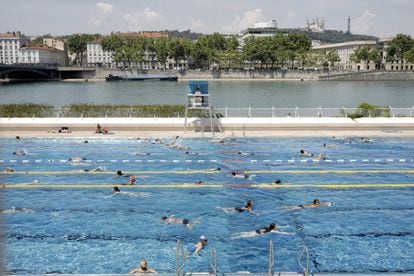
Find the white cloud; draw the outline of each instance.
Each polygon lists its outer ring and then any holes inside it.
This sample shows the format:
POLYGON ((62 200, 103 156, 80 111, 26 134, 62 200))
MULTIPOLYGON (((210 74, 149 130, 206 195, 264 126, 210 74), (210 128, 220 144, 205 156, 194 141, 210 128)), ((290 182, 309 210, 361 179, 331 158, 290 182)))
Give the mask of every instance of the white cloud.
POLYGON ((104 20, 111 14, 112 14, 114 8, 113 5, 112 5, 108 3, 99 2, 96 4, 96 8, 94 12, 94 16, 91 16, 89 20, 89 25, 96 27, 97 27, 101 26, 104 20))
POLYGON ((91 17, 89 20, 89 25, 96 27, 102 26, 100 25, 102 24, 101 20, 95 17, 91 17))
POLYGON ((202 21, 199 19, 190 19, 191 25, 191 30, 198 31, 202 31, 200 30, 206 27, 206 24, 202 21))
POLYGON ((231 32, 238 31, 253 27, 256 22, 263 21, 264 19, 264 15, 262 10, 257 8, 256 9, 248 11, 245 12, 242 17, 238 16, 234 19, 231 25, 223 27, 224 31, 231 32))
POLYGON ((113 11, 113 5, 106 3, 104 3, 100 2, 96 4, 98 11, 102 14, 111 14, 113 11))
POLYGON ((359 17, 353 20, 351 18, 351 31, 352 33, 361 34, 369 34, 372 30, 375 25, 375 21, 376 15, 368 10, 364 10, 363 14, 359 17))
POLYGON ((129 13, 124 15, 124 20, 128 22, 130 26, 130 28, 146 29, 157 28, 161 28, 162 23, 164 23, 165 19, 163 15, 155 11, 148 7, 147 7, 142 11, 138 12, 134 14, 129 14, 129 13))
POLYGON ((296 14, 293 10, 289 10, 287 14, 287 18, 290 19, 295 19, 296 18, 296 14))

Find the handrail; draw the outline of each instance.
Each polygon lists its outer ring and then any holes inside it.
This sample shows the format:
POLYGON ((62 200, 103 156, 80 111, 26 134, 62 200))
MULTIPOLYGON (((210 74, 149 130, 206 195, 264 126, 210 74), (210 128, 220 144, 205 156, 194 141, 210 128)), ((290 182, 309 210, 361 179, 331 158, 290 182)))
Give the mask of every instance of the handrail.
POLYGON ((210 265, 213 270, 212 273, 214 276, 218 275, 217 274, 217 259, 216 250, 213 248, 211 252, 210 259, 210 265))
POLYGON ((304 276, 308 276, 309 274, 309 250, 305 245, 304 247, 300 255, 299 254, 298 262, 301 267, 302 268, 304 272, 304 276), (306 267, 303 266, 301 262, 302 257, 305 252, 306 252, 306 267))
POLYGON ((269 245, 269 268, 268 272, 269 276, 272 276, 273 274, 274 258, 274 249, 273 240, 270 240, 269 245))
MULTIPOLYGON (((229 118, 256 118, 260 117, 264 118, 309 117, 349 117, 355 115, 366 117, 414 117, 414 107, 397 108, 389 106, 385 107, 369 109, 343 107, 329 108, 320 107, 308 108, 295 107, 287 108, 276 107, 260 108, 251 107, 237 108, 226 107, 220 108, 215 107, 213 110, 215 115, 214 118, 220 117, 229 118)), ((64 107, 59 107, 32 112, 28 116, 27 113, 18 114, 20 113, 11 114, 6 110, 2 110, 0 105, 0 117, 5 117, 18 118, 22 117, 45 118, 55 117, 62 118, 152 118, 160 118, 160 116, 168 117, 175 116, 179 118, 185 117, 184 113, 177 112, 177 114, 167 114, 163 115, 156 113, 143 111, 138 108, 129 107, 123 108, 112 108, 100 110, 86 110, 79 111, 64 107)))
POLYGON ((186 261, 186 257, 183 245, 180 239, 177 241, 176 250, 176 276, 180 276, 186 261))

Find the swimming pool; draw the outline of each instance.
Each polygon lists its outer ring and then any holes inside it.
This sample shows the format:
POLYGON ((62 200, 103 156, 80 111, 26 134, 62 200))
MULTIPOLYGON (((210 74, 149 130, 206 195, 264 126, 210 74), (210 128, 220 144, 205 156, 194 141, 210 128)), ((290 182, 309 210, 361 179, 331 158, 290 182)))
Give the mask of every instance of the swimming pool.
POLYGON ((210 252, 214 247, 217 252, 219 273, 240 271, 263 272, 268 270, 268 249, 270 239, 275 243, 275 271, 302 271, 297 259, 304 246, 310 248, 311 272, 414 272, 414 144, 410 138, 379 138, 366 142, 362 139, 328 138, 238 138, 222 144, 207 138, 179 139, 179 143, 191 147, 187 150, 181 150, 137 139, 97 137, 92 139, 68 138, 0 139, 1 152, 0 165, 3 172, 8 166, 16 170, 12 173, 2 173, 3 209, 24 208, 23 212, 1 213, 6 223, 5 232, 7 269, 11 273, 129 273, 143 257, 159 272, 175 272, 177 240, 181 240, 185 248, 192 247, 202 234, 209 238, 207 247, 187 260, 184 271, 210 271, 210 252), (255 230, 275 222, 287 234, 275 233, 245 238, 241 233, 255 230), (160 219, 165 214, 200 222, 191 230, 180 224, 167 225, 160 219), (289 210, 287 206, 307 204, 316 198, 333 203, 332 207, 311 209, 289 210), (257 215, 244 212, 226 213, 220 208, 242 206, 249 199, 254 201, 257 215), (299 156, 300 149, 327 156, 326 160, 316 160, 299 156), (129 178, 115 175, 117 170, 137 176, 137 185, 124 187, 129 178), (232 178, 230 170, 242 170, 252 178, 232 178), (114 184, 130 194, 111 195, 114 184), (19 148, 25 148, 27 155, 17 156, 12 153, 19 148), (77 163, 68 160, 75 157, 87 158, 77 163), (271 184, 276 179, 282 180, 281 186, 271 184), (99 167, 105 171, 84 172, 99 167))

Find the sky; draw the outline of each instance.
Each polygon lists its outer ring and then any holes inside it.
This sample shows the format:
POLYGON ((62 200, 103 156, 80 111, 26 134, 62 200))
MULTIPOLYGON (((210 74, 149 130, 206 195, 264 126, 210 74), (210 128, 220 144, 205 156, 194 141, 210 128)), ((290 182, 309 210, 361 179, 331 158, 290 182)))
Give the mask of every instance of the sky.
POLYGON ((351 32, 357 34, 367 34, 382 37, 391 37, 399 33, 414 35, 414 0, 174 0, 104 0, 100 1, 92 0, 0 0, 0 34, 9 31, 19 31, 27 35, 40 35, 49 33, 53 35, 67 35, 75 33, 95 33, 108 34, 114 31, 122 31, 190 30, 195 32, 208 33, 236 33, 249 27, 253 27, 256 22, 277 21, 278 27, 283 28, 305 27, 307 19, 311 20, 317 18, 325 21, 325 29, 342 30, 346 31, 348 15, 351 19, 351 32))

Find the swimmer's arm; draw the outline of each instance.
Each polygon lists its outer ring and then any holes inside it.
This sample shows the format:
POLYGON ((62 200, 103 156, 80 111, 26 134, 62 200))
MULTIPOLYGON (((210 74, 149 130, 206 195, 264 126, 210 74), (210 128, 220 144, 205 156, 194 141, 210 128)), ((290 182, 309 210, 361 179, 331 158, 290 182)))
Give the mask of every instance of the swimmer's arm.
POLYGON ((257 216, 261 216, 259 214, 252 210, 249 210, 247 209, 248 212, 253 214, 257 216))

